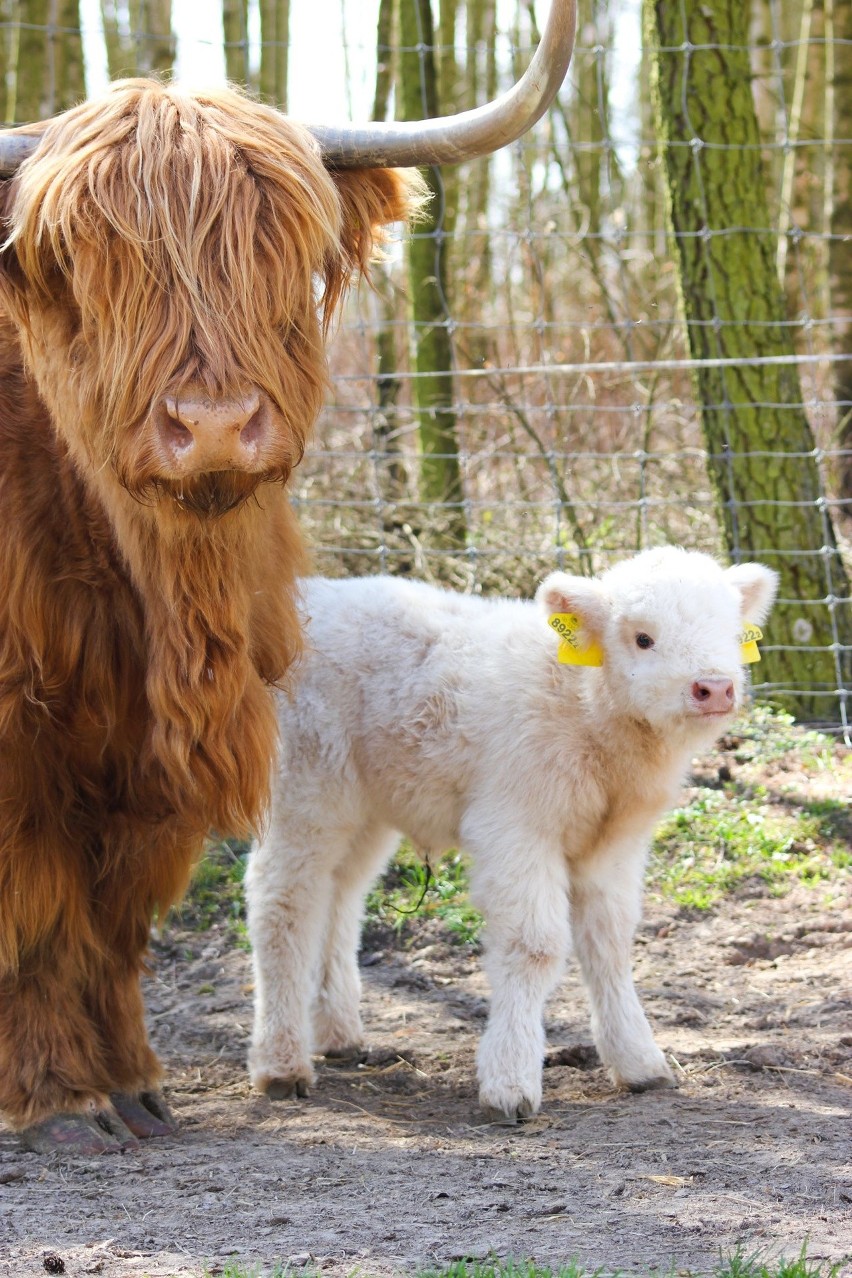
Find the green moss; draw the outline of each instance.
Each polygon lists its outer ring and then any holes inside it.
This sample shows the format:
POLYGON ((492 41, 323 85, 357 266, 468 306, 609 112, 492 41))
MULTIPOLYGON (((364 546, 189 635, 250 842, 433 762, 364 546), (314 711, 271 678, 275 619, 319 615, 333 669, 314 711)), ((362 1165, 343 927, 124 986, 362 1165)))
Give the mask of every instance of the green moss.
POLYGON ((182 926, 203 932, 217 923, 225 923, 236 944, 248 949, 243 890, 243 883, 250 844, 243 841, 213 837, 208 844, 204 855, 196 868, 186 897, 172 914, 182 926))

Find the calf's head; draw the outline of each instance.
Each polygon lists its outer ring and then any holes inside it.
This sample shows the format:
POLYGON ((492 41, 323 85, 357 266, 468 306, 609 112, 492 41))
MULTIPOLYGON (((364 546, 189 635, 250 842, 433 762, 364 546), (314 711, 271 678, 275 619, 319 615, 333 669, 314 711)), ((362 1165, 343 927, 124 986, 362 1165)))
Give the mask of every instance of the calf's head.
POLYGON ((740 705, 743 688, 742 634, 746 621, 760 626, 771 608, 777 586, 777 574, 759 563, 745 563, 724 569, 708 556, 671 547, 648 551, 622 563, 595 580, 554 572, 542 584, 536 596, 547 614, 570 614, 578 619, 581 648, 595 645, 601 665, 588 682, 607 702, 606 709, 646 723, 661 731, 686 732, 713 739, 740 705))
POLYGON ((149 81, 125 81, 42 126, 39 148, 0 192, 5 241, 0 254, 0 297, 20 332, 24 354, 54 423, 78 463, 92 474, 109 476, 150 507, 214 517, 240 505, 263 481, 285 480, 300 458, 325 388, 324 328, 351 277, 366 267, 383 225, 410 216, 422 198, 421 180, 411 172, 371 169, 332 174, 323 165, 318 145, 307 129, 230 89, 194 95, 149 81))

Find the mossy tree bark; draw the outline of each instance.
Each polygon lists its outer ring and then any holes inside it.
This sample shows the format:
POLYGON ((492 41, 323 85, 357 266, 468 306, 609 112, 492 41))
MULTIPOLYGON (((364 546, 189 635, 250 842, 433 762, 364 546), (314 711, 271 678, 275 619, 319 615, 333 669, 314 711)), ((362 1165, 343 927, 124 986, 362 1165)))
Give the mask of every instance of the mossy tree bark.
POLYGON ((167 76, 173 69, 176 48, 172 27, 172 9, 171 0, 129 0, 128 9, 132 39, 136 49, 136 74, 167 76))
POLYGON ((832 719, 839 711, 837 691, 852 680, 852 654, 837 649, 852 642, 852 609, 848 603, 849 583, 837 546, 795 365, 755 365, 754 358, 794 355, 775 263, 776 239, 770 228, 748 54, 748 6, 737 0, 644 0, 645 36, 651 58, 657 134, 667 178, 667 194, 690 351, 694 359, 733 359, 733 366, 697 369, 695 380, 709 462, 728 548, 734 560, 760 558, 780 570, 780 602, 773 615, 764 654, 763 677, 781 700, 803 719, 832 719))
POLYGON ((8 98, 7 112, 15 122, 26 122, 45 118, 69 107, 85 96, 84 68, 78 0, 20 0, 15 17, 18 31, 13 81, 14 87, 8 98))
MULTIPOLYGON (((836 364, 835 391, 840 421, 838 435, 839 447, 850 452, 840 463, 840 491, 843 498, 852 503, 852 164, 849 159, 848 139, 852 137, 852 5, 841 0, 834 4, 833 78, 835 113, 832 135, 837 139, 834 166, 834 187, 829 248, 829 267, 831 314, 839 318, 835 334, 835 350, 848 358, 836 364)), ((847 508, 852 517, 852 505, 847 508)))
MULTIPOLYGON (((472 367, 483 367, 494 359, 494 338, 487 328, 480 328, 476 321, 481 316, 484 299, 490 294, 493 269, 492 239, 488 226, 488 211, 491 198, 492 156, 486 155, 472 161, 466 166, 465 181, 464 254, 467 265, 463 277, 463 293, 459 300, 463 307, 462 317, 466 323, 466 360, 472 367)), ((468 109, 483 105, 497 96, 498 81, 496 54, 497 17, 495 0, 467 0, 467 98, 461 105, 468 109)))
MULTIPOLYGON (((466 534, 456 417, 454 406, 453 351, 449 324, 447 257, 444 224, 444 196, 440 172, 432 167, 424 172, 433 197, 426 217, 420 222, 408 241, 408 285, 414 331, 414 366, 417 374, 413 389, 421 454, 421 498, 432 506, 430 522, 435 540, 449 546, 464 545, 466 534)), ((434 50, 434 29, 430 0, 399 0, 398 21, 400 48, 397 94, 399 116, 404 119, 419 119, 439 115, 434 50)))
MULTIPOLYGON (((401 388, 396 332, 397 322, 397 297, 388 275, 376 273, 375 282, 381 319, 376 341, 378 371, 377 386, 378 400, 374 431, 376 448, 381 456, 379 482, 382 495, 389 503, 397 503, 405 497, 407 476, 400 454, 398 400, 401 388)), ((395 47, 398 43, 394 36, 395 0, 380 0, 376 33, 376 75, 372 118, 378 121, 387 120, 393 83, 395 47)), ((383 512, 383 522, 386 530, 397 526, 397 513, 390 509, 383 512)))
POLYGON ((245 87, 250 83, 249 45, 248 40, 248 0, 223 0, 222 7, 224 49, 227 80, 245 87))
POLYGON ((126 75, 134 74, 136 70, 136 51, 132 48, 128 28, 122 26, 119 0, 101 0, 101 13, 107 57, 108 71, 111 80, 126 75))
POLYGON ((276 105, 283 111, 287 111, 288 89, 289 16, 290 7, 289 0, 260 0, 261 36, 261 53, 259 90, 263 99, 276 105))

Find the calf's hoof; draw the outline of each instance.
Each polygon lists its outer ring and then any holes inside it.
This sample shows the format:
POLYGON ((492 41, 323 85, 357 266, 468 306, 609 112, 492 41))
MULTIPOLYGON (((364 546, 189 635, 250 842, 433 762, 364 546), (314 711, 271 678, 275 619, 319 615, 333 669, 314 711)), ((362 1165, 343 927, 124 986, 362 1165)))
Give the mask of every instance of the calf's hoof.
POLYGON ((638 1094, 650 1091, 670 1089, 677 1089, 677 1084, 672 1075, 666 1074, 652 1077, 627 1084, 629 1091, 638 1094))
POLYGON ((132 1134, 139 1139, 148 1139, 173 1135, 177 1130, 178 1124, 161 1094, 156 1092, 141 1092, 135 1095, 121 1093, 111 1094, 110 1099, 114 1110, 132 1134))
POLYGON ((514 1127, 534 1116, 538 1108, 530 1099, 524 1098, 516 1105, 508 1109, 488 1104, 480 1104, 481 1111, 488 1124, 506 1127, 514 1127))
POLYGON ((479 1101, 480 1110, 488 1123, 503 1126, 514 1126, 534 1116, 539 1111, 541 1098, 540 1093, 530 1095, 531 1090, 519 1084, 508 1083, 480 1088, 479 1101))
POLYGON ((354 1044, 349 1046, 326 1050, 323 1054, 325 1061, 331 1065, 347 1066, 363 1064, 368 1060, 368 1051, 361 1045, 354 1044))
POLYGON ((273 1078, 264 1083, 262 1089, 272 1102, 296 1098, 306 1098, 309 1094, 309 1087, 308 1080, 301 1076, 292 1075, 278 1078, 273 1078))
POLYGON ((62 1154, 92 1156, 108 1153, 117 1153, 138 1147, 138 1139, 115 1111, 103 1110, 90 1115, 77 1113, 58 1113, 19 1131, 19 1138, 25 1147, 38 1154, 62 1154))

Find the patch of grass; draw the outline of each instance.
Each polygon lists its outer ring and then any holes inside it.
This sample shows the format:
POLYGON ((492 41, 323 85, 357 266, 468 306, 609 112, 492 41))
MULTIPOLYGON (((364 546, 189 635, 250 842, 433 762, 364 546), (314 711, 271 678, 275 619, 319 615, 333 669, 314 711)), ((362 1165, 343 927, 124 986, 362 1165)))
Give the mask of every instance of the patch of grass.
MULTIPOLYGON (((496 1258, 492 1261, 460 1260, 444 1268, 419 1271, 416 1278, 601 1278, 606 1273, 618 1278, 619 1271, 599 1268, 591 1272, 573 1261, 556 1269, 537 1265, 532 1261, 500 1260, 496 1258)), ((722 1258, 713 1271, 712 1278, 837 1278, 841 1266, 808 1259, 805 1246, 796 1258, 766 1261, 755 1255, 748 1255, 739 1251, 727 1258, 722 1258)), ((668 1272, 672 1274, 691 1274, 673 1262, 668 1272)), ((665 1272, 655 1268, 652 1274, 665 1272)))
POLYGON ((704 790, 688 805, 674 810, 662 821, 653 844, 649 877, 649 888, 684 906, 706 910, 750 880, 764 884, 770 893, 782 895, 795 881, 814 886, 852 865, 852 850, 843 834, 845 805, 825 801, 788 808, 768 802, 766 789, 758 786, 744 794, 742 787, 730 785, 721 790, 704 790))
MULTIPOLYGON (((538 1265, 534 1261, 494 1260, 458 1260, 443 1268, 420 1270, 412 1278, 602 1278, 606 1274, 618 1278, 619 1271, 601 1269, 589 1270, 573 1261, 556 1269, 538 1265)), ((837 1278, 841 1265, 808 1259, 804 1246, 798 1256, 792 1259, 762 1260, 759 1255, 749 1255, 739 1251, 727 1258, 722 1258, 712 1272, 712 1278, 837 1278)), ((271 1271, 262 1266, 247 1268, 236 1262, 228 1262, 222 1270, 216 1270, 216 1278, 296 1278, 310 1278, 318 1272, 314 1268, 291 1269, 289 1265, 277 1264, 271 1271)), ((352 1278, 370 1278, 370 1270, 359 1266, 352 1271, 352 1278)), ((680 1268, 673 1262, 668 1273, 683 1275, 694 1272, 680 1268)), ((205 1270, 205 1278, 214 1278, 209 1270, 205 1270)), ((651 1273, 657 1275, 664 1271, 655 1268, 651 1273)))
POLYGON ((759 1255, 748 1255, 738 1251, 726 1260, 722 1260, 716 1269, 714 1278, 835 1278, 840 1269, 839 1263, 832 1265, 819 1261, 808 1259, 804 1245, 795 1259, 762 1260, 759 1255))
POLYGON ((764 703, 754 703, 749 709, 746 716, 737 724, 734 735, 739 737, 736 756, 740 762, 756 759, 763 763, 770 763, 788 756, 794 756, 805 770, 818 771, 830 768, 836 764, 835 738, 816 729, 799 726, 792 715, 764 703))
POLYGON ((595 1278, 603 1273, 603 1269, 590 1272, 573 1261, 556 1269, 540 1266, 531 1261, 501 1260, 495 1259, 491 1261, 462 1260, 454 1262, 444 1269, 419 1271, 416 1278, 595 1278))
POLYGON ((372 889, 367 898, 367 917, 391 927, 398 932, 402 931, 408 919, 415 913, 419 918, 438 918, 456 941, 462 944, 475 943, 482 925, 482 917, 471 905, 468 896, 469 864, 465 854, 453 852, 441 859, 432 869, 432 876, 427 888, 427 868, 408 842, 404 841, 381 881, 372 889))
POLYGON ((225 922, 236 944, 248 949, 243 890, 243 883, 250 844, 239 840, 212 838, 194 873, 187 895, 174 912, 182 926, 201 931, 207 930, 215 923, 225 922))

